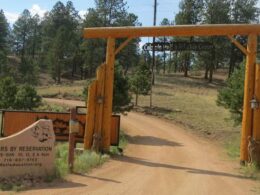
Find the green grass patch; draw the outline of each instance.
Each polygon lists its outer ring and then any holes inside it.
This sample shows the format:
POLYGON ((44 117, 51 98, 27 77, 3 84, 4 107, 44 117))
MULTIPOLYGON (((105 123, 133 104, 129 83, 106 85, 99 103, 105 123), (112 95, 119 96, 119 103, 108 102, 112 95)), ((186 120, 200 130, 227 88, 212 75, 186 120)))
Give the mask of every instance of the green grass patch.
POLYGON ((260 170, 258 166, 256 164, 252 163, 253 164, 249 164, 241 168, 242 173, 249 178, 256 180, 259 180, 260 178, 260 170))
POLYGON ((126 135, 122 129, 120 132, 119 142, 119 146, 111 146, 110 149, 110 153, 113 155, 121 155, 122 151, 120 150, 124 150, 126 147, 128 143, 126 136, 126 135))
POLYGON ((226 150, 228 155, 233 159, 239 159, 240 153, 240 134, 236 134, 231 137, 230 135, 230 139, 227 139, 225 145, 226 150))
POLYGON ((90 171, 92 169, 100 166, 106 162, 109 158, 109 156, 105 154, 101 154, 91 151, 84 151, 82 154, 78 155, 76 155, 74 163, 74 172, 82 174, 82 173, 86 173, 90 171))
POLYGON ((22 191, 26 189, 26 187, 19 183, 15 183, 17 184, 0 184, 0 192, 3 191, 9 191, 18 192, 22 191))
MULTIPOLYGON (((56 152, 55 157, 55 173, 54 178, 62 178, 66 176, 69 172, 68 161, 68 143, 58 143, 55 148, 56 152)), ((46 179, 50 180, 53 178, 48 178, 46 179)))
MULTIPOLYGON (((74 168, 74 172, 78 173, 83 174, 88 172, 93 168, 100 166, 109 159, 109 156, 105 154, 102 154, 91 151, 83 151, 83 153, 75 153, 74 168)), ((54 177, 57 178, 63 178, 69 173, 68 160, 68 143, 58 143, 56 147, 56 152, 55 169, 55 173, 54 177)), ((50 180, 52 179, 51 177, 50 180)))

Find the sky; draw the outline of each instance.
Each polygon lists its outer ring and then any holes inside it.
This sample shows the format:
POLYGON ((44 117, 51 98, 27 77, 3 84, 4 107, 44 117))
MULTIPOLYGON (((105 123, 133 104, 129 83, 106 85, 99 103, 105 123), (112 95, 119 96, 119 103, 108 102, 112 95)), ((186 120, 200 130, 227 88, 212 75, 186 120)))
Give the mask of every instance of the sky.
MULTIPOLYGON (((0 0, 0 9, 3 9, 7 18, 9 23, 12 24, 16 21, 20 13, 25 9, 29 9, 33 15, 37 13, 41 16, 43 16, 45 12, 51 10, 53 6, 57 1, 55 0, 0 0)), ((153 10, 154 0, 127 0, 128 11, 133 13, 137 15, 139 19, 143 26, 153 26, 153 10)), ((179 4, 180 0, 157 0, 158 5, 157 10, 157 23, 158 25, 163 18, 168 18, 172 20, 179 9, 179 4)), ((79 12, 80 15, 83 16, 89 8, 94 7, 94 0, 72 0, 75 7, 79 12)), ((66 4, 67 0, 60 0, 66 4)))

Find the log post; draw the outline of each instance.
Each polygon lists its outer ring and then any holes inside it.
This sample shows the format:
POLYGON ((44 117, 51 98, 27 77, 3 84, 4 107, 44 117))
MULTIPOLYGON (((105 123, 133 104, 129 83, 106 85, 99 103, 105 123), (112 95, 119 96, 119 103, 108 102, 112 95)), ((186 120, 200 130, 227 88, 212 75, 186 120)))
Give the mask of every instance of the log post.
MULTIPOLYGON (((260 141, 260 109, 259 107, 255 109, 254 108, 253 125, 253 137, 257 142, 260 141)), ((255 85, 255 90, 254 97, 259 103, 260 99, 260 64, 256 64, 256 68, 255 85)))
POLYGON ((249 34, 248 38, 247 51, 248 53, 246 57, 245 79, 244 88, 244 92, 243 113, 242 128, 241 137, 240 156, 240 160, 241 164, 244 164, 246 160, 247 162, 248 160, 248 137, 252 136, 253 120, 253 112, 251 108, 250 102, 253 98, 254 94, 255 70, 256 57, 257 43, 257 35, 255 34, 249 34))
POLYGON ((105 69, 106 65, 104 64, 103 64, 97 68, 97 82, 96 97, 95 102, 96 106, 95 121, 94 131, 93 138, 93 142, 92 149, 96 151, 100 151, 101 143, 102 145, 101 141, 103 138, 102 132, 103 124, 103 115, 104 103, 105 99, 104 96, 105 78, 105 69))
POLYGON ((87 108, 86 119, 86 123, 84 139, 84 149, 86 150, 91 148, 93 140, 93 135, 95 126, 95 122, 96 104, 96 96, 97 80, 93 81, 89 87, 88 92, 87 108))
POLYGON ((113 38, 108 38, 107 43, 106 59, 105 78, 105 87, 104 100, 103 121, 102 126, 103 124, 102 133, 102 147, 104 151, 109 151, 110 144, 111 120, 112 113, 113 95, 114 74, 115 51, 115 39, 113 38))

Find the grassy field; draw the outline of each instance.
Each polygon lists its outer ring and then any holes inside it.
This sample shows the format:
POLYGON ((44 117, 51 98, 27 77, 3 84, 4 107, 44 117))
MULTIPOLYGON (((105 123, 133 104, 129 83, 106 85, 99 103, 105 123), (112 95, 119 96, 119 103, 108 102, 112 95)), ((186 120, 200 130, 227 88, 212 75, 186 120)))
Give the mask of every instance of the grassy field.
POLYGON ((52 98, 50 97, 57 98, 74 99, 78 100, 82 100, 83 98, 82 93, 85 83, 85 81, 76 81, 72 83, 68 83, 65 85, 52 85, 39 87, 37 88, 38 94, 42 96, 43 97, 47 97, 52 98))
POLYGON ((219 74, 216 80, 211 84, 207 82, 203 79, 198 77, 193 77, 185 78, 180 75, 169 75, 165 76, 157 75, 156 79, 156 83, 153 89, 153 108, 149 109, 150 101, 150 96, 143 96, 139 97, 139 105, 137 110, 169 119, 185 127, 196 132, 200 135, 216 140, 219 142, 224 144, 228 149, 228 153, 233 157, 237 157, 239 150, 239 144, 240 126, 235 127, 233 121, 229 119, 231 116, 229 111, 221 107, 217 106, 216 102, 218 91, 223 86, 223 82, 225 78, 223 75, 219 74))

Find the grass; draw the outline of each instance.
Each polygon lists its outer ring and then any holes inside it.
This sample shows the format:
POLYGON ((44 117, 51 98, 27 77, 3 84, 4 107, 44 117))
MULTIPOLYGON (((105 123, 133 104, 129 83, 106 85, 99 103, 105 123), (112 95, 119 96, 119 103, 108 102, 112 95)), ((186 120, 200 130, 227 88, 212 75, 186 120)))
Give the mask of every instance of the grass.
MULTIPOLYGON (((105 154, 102 154, 91 151, 85 151, 82 153, 75 153, 74 170, 74 172, 82 174, 89 172, 92 169, 96 167, 100 166, 104 163, 109 159, 109 156, 105 154)), ((55 173, 54 178, 63 178, 69 173, 68 160, 68 143, 58 143, 56 147, 55 173)))
POLYGON ((91 151, 85 151, 81 154, 76 156, 74 164, 74 172, 82 174, 83 173, 87 173, 92 169, 100 166, 106 162, 109 158, 109 156, 105 154, 101 154, 91 151))
POLYGON ((177 75, 160 76, 160 75, 156 77, 156 84, 153 88, 153 108, 149 109, 149 96, 139 96, 139 106, 138 110, 172 120, 175 122, 180 124, 186 128, 194 131, 200 134, 219 141, 228 141, 231 137, 238 136, 240 131, 240 127, 235 127, 233 121, 229 120, 231 116, 229 111, 221 107, 217 106, 216 102, 218 90, 221 86, 221 83, 216 83, 210 84, 203 79, 197 78, 187 78, 177 75))
POLYGON ((116 146, 111 146, 110 149, 110 153, 113 155, 121 155, 123 150, 125 149, 128 143, 126 136, 123 130, 120 131, 119 145, 118 147, 116 146))
POLYGON ((47 111, 50 112, 68 112, 70 108, 68 107, 70 106, 57 105, 59 104, 51 103, 43 101, 42 105, 35 109, 35 111, 40 112, 40 111, 47 112, 47 111))
POLYGON ((260 175, 259 168, 256 164, 252 163, 254 164, 250 164, 241 168, 241 172, 246 176, 249 178, 256 180, 259 180, 260 179, 260 175))
POLYGON ((83 92, 84 85, 85 81, 78 81, 73 83, 64 85, 54 85, 39 87, 37 89, 38 94, 43 97, 50 98, 60 98, 69 99, 82 100, 83 98, 82 92, 83 92))

